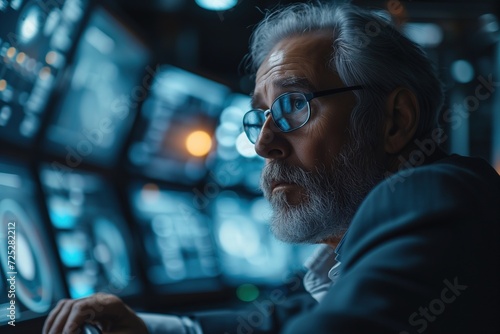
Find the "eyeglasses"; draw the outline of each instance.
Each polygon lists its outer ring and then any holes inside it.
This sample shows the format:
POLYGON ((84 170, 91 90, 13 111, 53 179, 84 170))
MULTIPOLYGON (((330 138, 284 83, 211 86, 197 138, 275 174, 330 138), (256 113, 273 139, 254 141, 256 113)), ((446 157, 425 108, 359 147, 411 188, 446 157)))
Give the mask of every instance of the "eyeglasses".
POLYGON ((267 117, 271 115, 274 123, 281 131, 287 133, 299 129, 307 123, 310 117, 310 101, 315 98, 353 90, 363 89, 363 86, 352 86, 310 93, 294 92, 289 92, 282 94, 276 98, 269 109, 265 111, 260 109, 253 109, 247 112, 243 118, 243 128, 249 140, 255 144, 261 132, 264 123, 267 117))

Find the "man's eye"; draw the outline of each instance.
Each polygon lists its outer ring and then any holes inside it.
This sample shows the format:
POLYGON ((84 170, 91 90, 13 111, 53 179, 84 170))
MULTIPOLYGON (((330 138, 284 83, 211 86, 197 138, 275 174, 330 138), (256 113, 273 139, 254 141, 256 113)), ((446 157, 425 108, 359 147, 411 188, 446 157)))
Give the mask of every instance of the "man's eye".
POLYGON ((308 103, 303 99, 295 99, 293 103, 294 109, 294 111, 299 111, 306 107, 306 103, 308 103))

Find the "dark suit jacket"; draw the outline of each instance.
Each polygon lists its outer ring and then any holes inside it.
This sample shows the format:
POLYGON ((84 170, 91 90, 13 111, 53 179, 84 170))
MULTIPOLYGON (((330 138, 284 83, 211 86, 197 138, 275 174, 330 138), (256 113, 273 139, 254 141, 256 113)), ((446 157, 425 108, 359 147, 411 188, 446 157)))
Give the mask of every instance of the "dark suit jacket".
POLYGON ((340 278, 317 306, 310 296, 287 297, 285 301, 277 303, 263 303, 270 308, 259 317, 256 308, 249 311, 197 315, 205 333, 284 333, 288 334, 321 333, 345 334, 374 333, 454 333, 500 333, 500 177, 484 160, 450 156, 428 165, 400 172, 385 180, 372 190, 362 204, 354 217, 342 248, 342 266, 340 278))

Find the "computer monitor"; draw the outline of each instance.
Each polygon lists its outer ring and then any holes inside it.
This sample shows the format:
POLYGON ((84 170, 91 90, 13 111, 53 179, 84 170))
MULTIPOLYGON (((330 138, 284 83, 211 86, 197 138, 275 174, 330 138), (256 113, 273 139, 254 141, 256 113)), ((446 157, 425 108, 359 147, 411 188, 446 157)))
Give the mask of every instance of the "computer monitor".
POLYGON ((29 169, 21 163, 12 161, 2 158, 0 162, 0 289, 0 326, 12 326, 19 322, 46 315, 58 300, 67 296, 57 255, 54 248, 54 244, 43 214, 42 208, 38 202, 40 197, 34 178, 29 169))
POLYGON ((218 261, 209 218, 199 208, 195 193, 189 190, 175 190, 145 181, 135 181, 130 188, 130 199, 134 216, 137 223, 144 248, 144 259, 146 275, 153 290, 170 294, 186 294, 203 291, 213 291, 220 288, 219 276, 220 270, 218 261))
POLYGON ((54 113, 45 133, 44 151, 48 153, 54 154, 72 161, 74 165, 85 163, 106 167, 110 167, 117 161, 139 106, 146 95, 152 80, 153 70, 148 66, 151 56, 149 48, 127 25, 102 7, 97 7, 93 11, 78 43, 74 61, 67 76, 64 89, 54 107, 54 113))
POLYGON ((13 1, 0 1, 0 83, 0 140, 23 147, 28 147, 33 144, 43 122, 47 104, 59 80, 81 26, 82 21, 88 8, 88 0, 30 1, 11 0, 13 1))
POLYGON ((132 136, 131 144, 128 149, 128 162, 134 172, 159 180, 190 185, 198 182, 206 176, 208 170, 207 163, 215 150, 214 135, 217 119, 224 105, 226 98, 230 91, 228 87, 198 75, 173 66, 165 65, 159 68, 151 89, 151 94, 143 105, 137 125, 132 136))
POLYGON ((44 192, 55 240, 64 270, 64 275, 72 298, 84 297, 97 292, 105 292, 132 298, 141 291, 141 285, 137 262, 134 256, 134 244, 131 231, 126 222, 112 186, 102 177, 96 174, 78 171, 65 172, 54 168, 50 165, 43 165, 40 171, 41 181, 44 192))

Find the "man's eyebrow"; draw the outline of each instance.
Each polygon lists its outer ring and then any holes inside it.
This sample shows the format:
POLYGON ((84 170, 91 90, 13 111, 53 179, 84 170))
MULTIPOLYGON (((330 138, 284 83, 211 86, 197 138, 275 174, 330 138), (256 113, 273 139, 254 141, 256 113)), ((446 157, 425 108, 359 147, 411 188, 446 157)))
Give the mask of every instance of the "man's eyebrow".
MULTIPOLYGON (((303 77, 288 77, 273 81, 273 86, 279 90, 294 88, 303 90, 311 92, 317 90, 311 82, 307 78, 303 77)), ((251 93, 251 104, 252 108, 257 108, 261 101, 260 94, 251 93)))
POLYGON ((310 91, 312 91, 316 90, 313 84, 307 78, 303 77, 288 77, 278 80, 274 81, 273 84, 276 88, 298 88, 310 91))
POLYGON ((251 108, 254 109, 259 109, 258 107, 260 104, 261 99, 259 94, 255 94, 254 92, 250 95, 251 99, 251 108))

